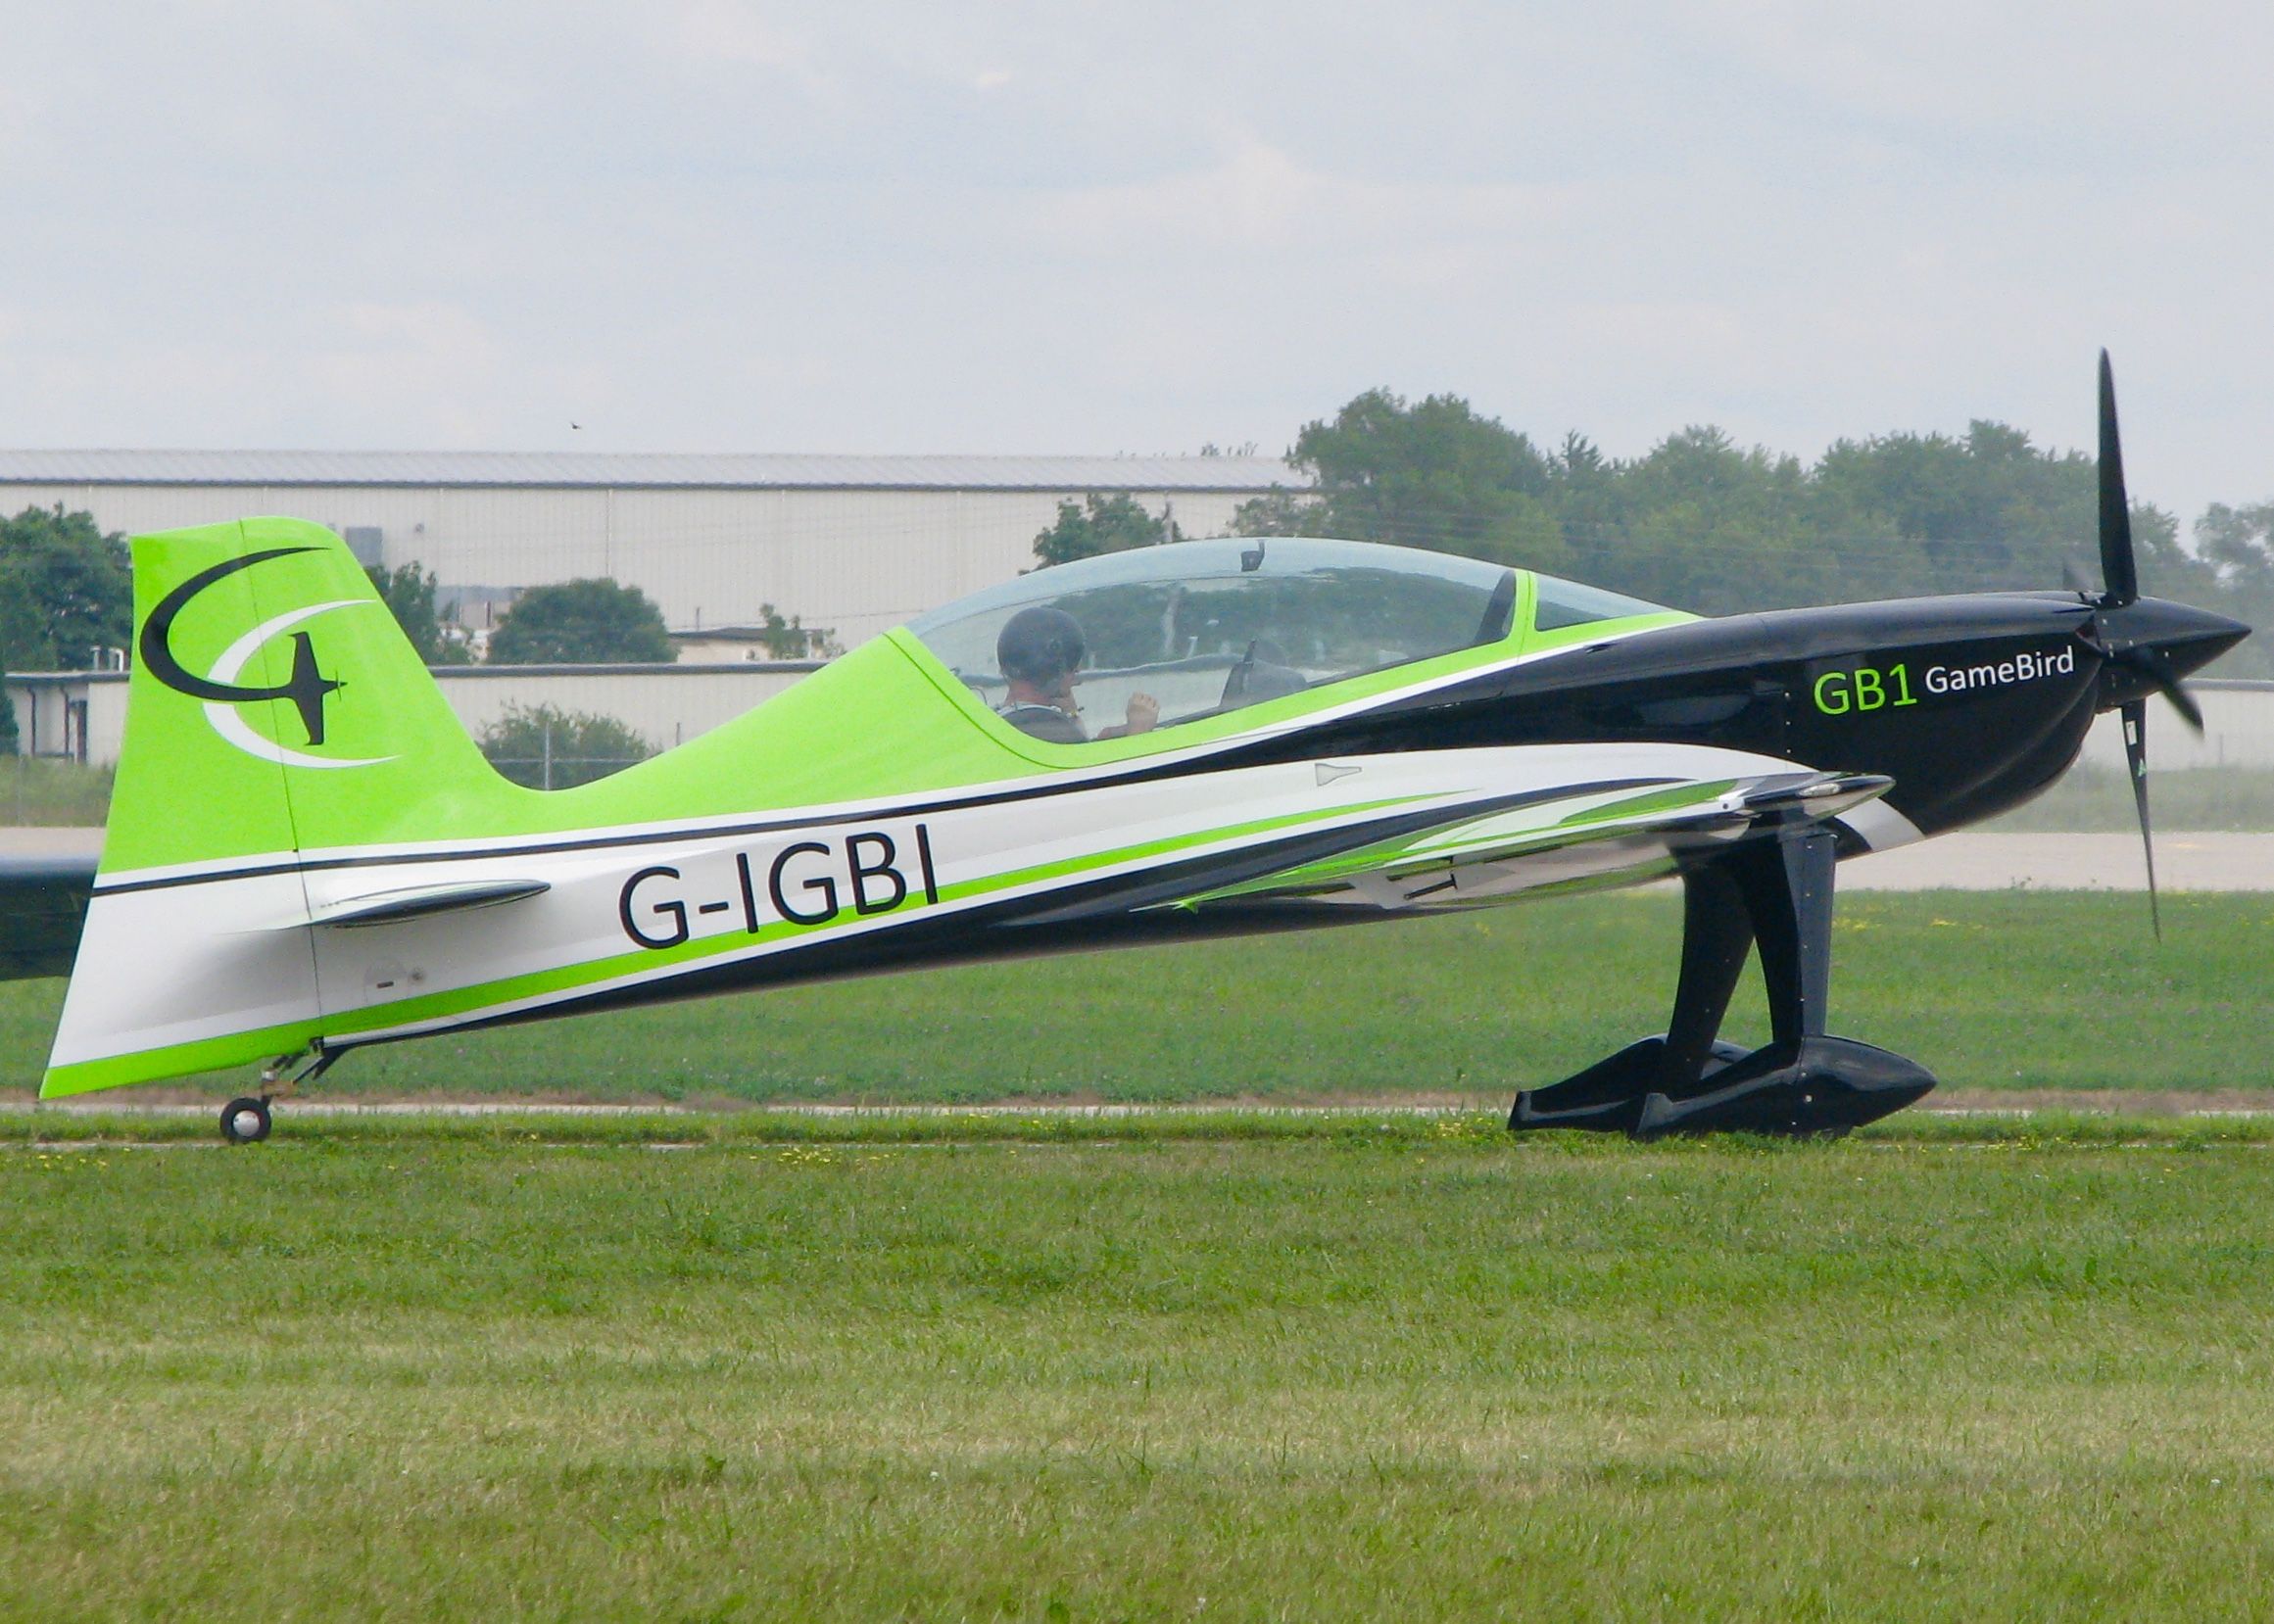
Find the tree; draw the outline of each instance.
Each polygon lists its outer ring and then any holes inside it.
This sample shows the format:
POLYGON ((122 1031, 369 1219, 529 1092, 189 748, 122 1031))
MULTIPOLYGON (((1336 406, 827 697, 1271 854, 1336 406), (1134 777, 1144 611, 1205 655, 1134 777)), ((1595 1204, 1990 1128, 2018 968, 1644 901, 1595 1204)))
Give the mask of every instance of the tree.
POLYGON ((607 579, 586 578, 529 589, 516 599, 490 638, 488 660, 494 664, 587 663, 668 663, 675 657, 660 610, 639 590, 607 579))
POLYGON ((532 788, 556 789, 596 781, 657 753, 645 737, 615 718, 594 713, 567 711, 552 705, 529 707, 514 705, 483 731, 479 743, 484 755, 508 779, 532 788))
POLYGON ((131 639, 132 592, 127 549, 121 534, 102 534, 89 512, 66 512, 60 503, 52 509, 32 507, 0 522, 0 642, 15 668, 24 670, 90 669, 105 648, 126 649, 131 639))
POLYGON ((462 639, 450 636, 436 607, 437 577, 414 561, 392 568, 377 563, 365 567, 374 587, 402 628, 421 661, 428 666, 466 663, 467 657, 462 639))
MULTIPOLYGON (((11 755, 18 753, 21 747, 13 700, 4 688, 0 686, 0 754, 11 755)), ((0 641, 0 676, 4 676, 8 668, 8 650, 4 641, 0 641)))
MULTIPOLYGON (((2195 534, 2201 566, 2214 574, 2221 600, 2213 605, 2261 630, 2220 664, 2237 675, 2274 675, 2274 634, 2262 629, 2274 628, 2274 501, 2248 505, 2211 504, 2196 524, 2195 534)), ((2167 595, 2162 574, 2150 575, 2142 570, 2159 596, 2167 595)))
POLYGON ((772 659, 822 659, 838 648, 832 629, 803 627, 799 615, 783 616, 770 602, 761 604, 752 630, 772 659))
POLYGON ((1033 552, 1042 566, 1066 563, 1077 559, 1183 539, 1174 522, 1153 515, 1127 492, 1103 497, 1091 492, 1081 504, 1070 500, 1059 502, 1055 523, 1037 534, 1033 552))
POLYGON ((1613 465, 1609 526, 1576 542, 1574 569, 1590 581, 1640 597, 1713 614, 1836 597, 1808 469, 1795 457, 1740 448, 1722 430, 1697 424, 1669 436, 1639 459, 1613 465))
POLYGON ((1872 583, 1874 596, 2056 586, 2066 565, 2097 557, 2097 464, 2086 453, 2040 451, 2026 433, 2004 424, 1975 419, 1962 437, 1902 433, 1835 443, 1813 471, 1817 487, 1855 513, 1874 516, 1879 533, 1907 546, 1847 549, 1846 572, 1872 583))
MULTIPOLYGON (((1357 395, 1332 417, 1305 424, 1288 455, 1314 477, 1310 491, 1278 489, 1239 506, 1232 527, 1243 535, 1322 535, 1422 547, 1560 573, 1685 609, 1720 613, 1837 600, 2059 585, 2068 564, 2097 581, 2097 465, 2085 453, 2040 450, 2022 430, 1978 419, 1961 435, 1901 433, 1835 443, 1815 462, 1738 444, 1719 428, 1697 424, 1667 436, 1638 457, 1614 459, 1576 431, 1544 456, 1528 438, 1447 394, 1411 403, 1383 388, 1357 395)), ((2144 576, 2156 592, 2252 618, 2244 602, 2274 610, 2274 540, 2251 544, 2250 535, 2274 533, 2274 508, 2213 510, 2199 528, 2202 555, 2181 545, 2172 515, 2141 502, 2132 517, 2144 576)), ((2258 657, 2248 649, 2229 669, 2258 657)))
POLYGON ((1231 527, 1234 534, 1254 537, 1317 536, 1326 533, 1326 505, 1319 498, 1274 485, 1267 495, 1247 500, 1235 508, 1231 527))
POLYGON ((1384 388, 1353 398, 1331 420, 1314 420, 1300 430, 1289 459, 1314 475, 1316 495, 1306 499, 1279 492, 1241 505, 1234 525, 1242 534, 1307 533, 1418 547, 1552 570, 1568 563, 1568 552, 1551 504, 1551 466, 1526 437, 1476 411, 1456 395, 1431 396, 1412 405, 1384 388))

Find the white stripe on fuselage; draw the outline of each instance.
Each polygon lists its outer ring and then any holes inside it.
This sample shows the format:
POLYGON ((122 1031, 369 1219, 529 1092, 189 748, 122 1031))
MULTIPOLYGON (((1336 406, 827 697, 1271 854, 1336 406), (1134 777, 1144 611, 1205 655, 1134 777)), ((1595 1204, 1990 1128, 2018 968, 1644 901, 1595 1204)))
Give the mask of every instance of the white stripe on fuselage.
MULTIPOLYGON (((698 834, 653 844, 451 861, 417 860, 274 876, 230 877, 93 898, 81 962, 135 965, 133 977, 73 977, 52 1063, 68 1064, 298 1021, 322 1021, 340 1032, 390 1003, 635 955, 619 973, 430 1019, 371 1025, 348 1042, 440 1029, 1146 870, 1412 811, 1448 821, 1511 795, 1621 781, 1701 784, 1795 770, 1784 760, 1705 746, 1627 743, 1519 746, 1335 759, 1358 772, 1321 775, 1312 760, 1070 790, 1063 794, 916 815, 885 810, 870 819, 745 836, 698 834), (276 931, 278 921, 370 891, 493 879, 543 879, 552 888, 509 907, 353 930, 276 931), (863 916, 851 902, 854 863, 882 861, 883 844, 854 851, 847 843, 869 834, 891 841, 900 884, 917 886, 915 825, 922 823, 941 898, 863 916), (718 939, 718 951, 695 961, 642 965, 624 920, 628 910, 653 936, 676 931, 665 902, 681 904, 691 939, 718 939), (776 867, 793 907, 819 912, 832 882, 840 910, 826 925, 759 939, 748 928, 782 920, 771 892, 776 867), (957 887, 1146 845, 1167 846, 958 898, 957 887), (677 870, 626 899, 627 882, 643 870, 677 870), (784 858, 800 843, 822 848, 784 858)), ((1612 796, 1543 801, 1547 825, 1612 796)), ((891 884, 877 877, 865 901, 877 901, 891 884)))

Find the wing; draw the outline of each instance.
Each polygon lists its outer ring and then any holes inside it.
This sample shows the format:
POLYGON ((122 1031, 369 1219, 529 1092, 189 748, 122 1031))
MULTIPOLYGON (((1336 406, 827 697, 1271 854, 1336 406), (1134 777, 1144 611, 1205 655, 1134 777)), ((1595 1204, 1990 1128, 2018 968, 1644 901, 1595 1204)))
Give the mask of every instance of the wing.
POLYGON ((96 871, 96 857, 89 855, 24 856, 0 855, 0 980, 69 975, 72 970, 96 871))
POLYGON ((1591 795, 1467 817, 1170 903, 1185 907, 1231 899, 1302 898, 1398 909, 1482 902, 1551 886, 1649 880, 1675 872, 1685 853, 1700 853, 1798 821, 1832 820, 1887 791, 1893 781, 1883 776, 1802 771, 1635 792, 1591 795))

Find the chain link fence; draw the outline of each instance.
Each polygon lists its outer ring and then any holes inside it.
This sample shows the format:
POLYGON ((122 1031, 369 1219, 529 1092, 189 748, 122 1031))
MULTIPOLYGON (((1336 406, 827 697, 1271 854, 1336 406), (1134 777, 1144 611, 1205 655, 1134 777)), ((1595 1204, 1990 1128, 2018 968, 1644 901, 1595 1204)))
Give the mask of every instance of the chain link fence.
POLYGON ((645 755, 583 756, 546 753, 533 756, 489 755, 487 759, 504 777, 526 788, 548 790, 570 788, 601 779, 649 758, 645 755))
POLYGON ((484 731, 480 741, 484 755, 501 775, 527 788, 548 790, 571 788, 601 779, 653 756, 656 749, 648 740, 615 718, 592 713, 567 711, 551 706, 514 707, 484 731))

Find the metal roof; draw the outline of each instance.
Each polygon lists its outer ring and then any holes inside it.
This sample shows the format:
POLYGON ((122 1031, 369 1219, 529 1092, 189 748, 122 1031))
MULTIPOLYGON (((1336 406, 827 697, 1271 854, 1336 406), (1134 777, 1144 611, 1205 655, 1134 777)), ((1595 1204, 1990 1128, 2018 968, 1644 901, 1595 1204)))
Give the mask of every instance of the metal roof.
POLYGON ((898 455, 725 454, 241 451, 0 450, 0 485, 93 485, 698 488, 1261 492, 1274 485, 1306 486, 1308 478, 1280 459, 1250 456, 1152 455, 898 455))

